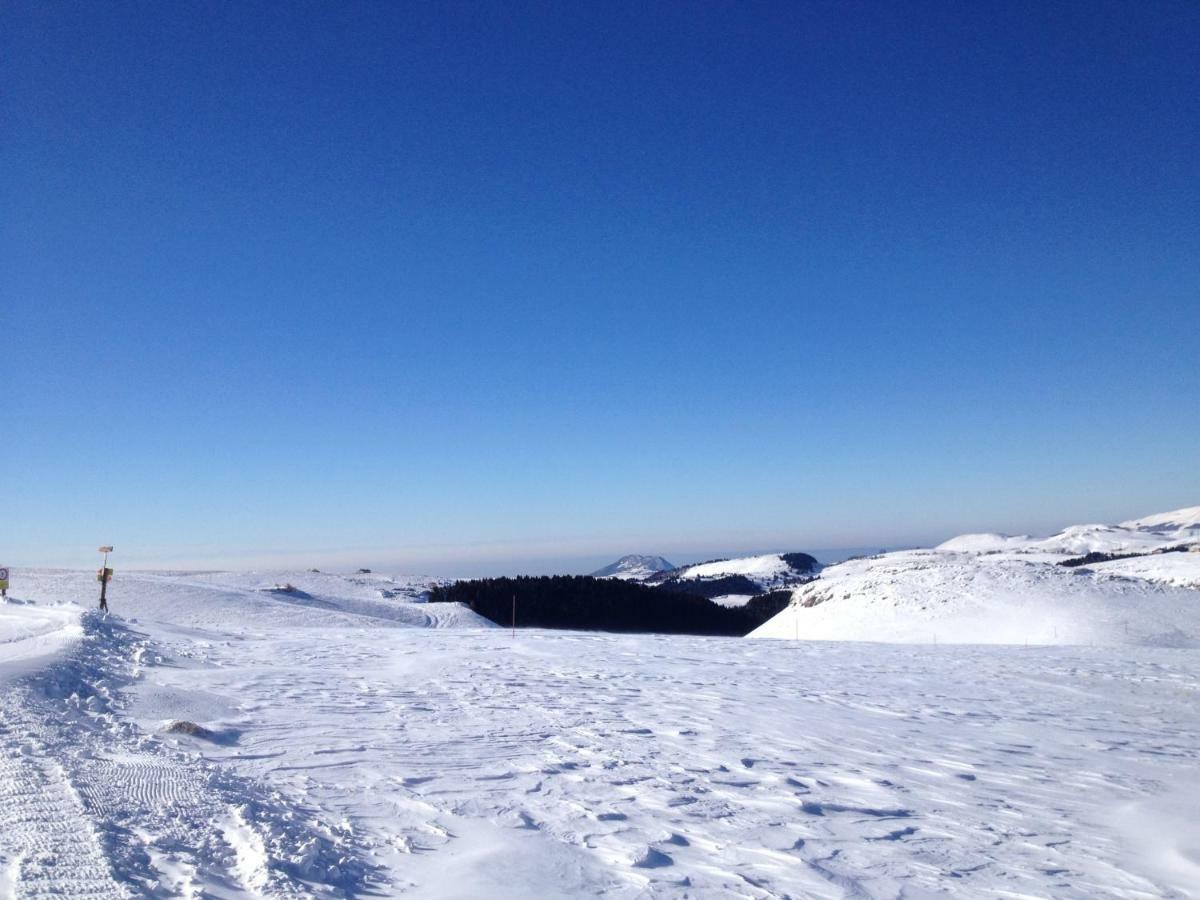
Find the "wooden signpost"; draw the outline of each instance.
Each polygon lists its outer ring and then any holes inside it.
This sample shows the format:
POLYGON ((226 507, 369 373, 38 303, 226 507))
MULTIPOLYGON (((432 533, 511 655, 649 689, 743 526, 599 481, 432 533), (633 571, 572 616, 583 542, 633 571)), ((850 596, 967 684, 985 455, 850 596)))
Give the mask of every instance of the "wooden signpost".
POLYGON ((113 552, 113 546, 103 546, 98 548, 98 552, 104 554, 102 566, 97 575, 97 579, 101 584, 101 591, 99 603, 99 608, 104 611, 108 610, 106 598, 106 592, 107 584, 112 578, 113 570, 107 566, 107 557, 109 553, 113 552))
POLYGON ((9 569, 6 567, 0 567, 0 598, 7 599, 7 592, 9 585, 9 569))

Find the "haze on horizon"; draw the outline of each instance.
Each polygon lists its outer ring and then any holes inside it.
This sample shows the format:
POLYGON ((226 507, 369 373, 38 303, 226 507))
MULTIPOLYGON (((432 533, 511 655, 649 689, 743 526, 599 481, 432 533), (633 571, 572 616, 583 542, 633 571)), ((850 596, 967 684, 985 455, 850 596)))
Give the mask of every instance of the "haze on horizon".
POLYGON ((677 562, 755 552, 929 545, 966 531, 1048 534, 1068 524, 1119 521, 1199 502, 1200 176, 1199 7, 1175 2, 1038 9, 918 4, 892 9, 831 4, 595 5, 74 5, 18 2, 0 8, 0 207, 0 475, 0 564, 91 567, 97 543, 115 543, 119 567, 386 566, 441 574, 592 569, 625 553, 661 554, 677 562))

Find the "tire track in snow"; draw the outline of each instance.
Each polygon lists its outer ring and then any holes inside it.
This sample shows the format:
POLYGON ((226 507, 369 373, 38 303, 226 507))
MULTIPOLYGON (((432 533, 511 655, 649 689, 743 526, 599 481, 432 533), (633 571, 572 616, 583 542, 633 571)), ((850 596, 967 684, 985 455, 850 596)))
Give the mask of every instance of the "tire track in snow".
POLYGON ((72 788, 61 766, 48 757, 41 743, 30 737, 19 712, 8 696, 0 707, 0 868, 0 890, 7 895, 25 897, 57 896, 88 897, 126 897, 130 895, 114 878, 78 793, 72 788))
POLYGON ((314 810, 295 807, 280 795, 191 754, 170 748, 123 719, 120 687, 133 680, 151 655, 144 637, 90 611, 82 617, 84 637, 66 659, 10 686, 0 701, 0 895, 39 896, 52 894, 84 897, 248 895, 273 897, 354 895, 366 888, 369 875, 348 826, 326 824, 314 810))

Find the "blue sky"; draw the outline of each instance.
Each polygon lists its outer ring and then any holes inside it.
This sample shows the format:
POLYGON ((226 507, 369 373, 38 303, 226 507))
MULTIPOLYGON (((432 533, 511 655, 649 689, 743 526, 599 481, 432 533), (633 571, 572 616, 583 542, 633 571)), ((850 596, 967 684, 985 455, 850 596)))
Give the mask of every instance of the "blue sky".
POLYGON ((661 553, 677 560, 758 550, 921 544, 967 530, 1037 531, 1200 503, 1200 7, 1168 3, 86 4, 10 2, 0 9, 0 385, 1 553, 9 565, 91 565, 96 544, 114 542, 125 566, 369 565, 462 572, 582 569, 623 552, 661 553))

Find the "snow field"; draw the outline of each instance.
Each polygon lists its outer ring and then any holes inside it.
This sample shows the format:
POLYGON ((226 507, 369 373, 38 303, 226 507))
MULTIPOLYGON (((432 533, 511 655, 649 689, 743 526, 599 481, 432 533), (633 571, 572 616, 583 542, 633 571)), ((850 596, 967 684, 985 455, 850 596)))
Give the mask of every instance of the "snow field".
POLYGON ((155 669, 154 679, 182 692, 187 684, 240 699, 229 723, 242 733, 236 746, 204 750, 206 761, 232 767, 307 807, 350 822, 367 859, 413 896, 575 896, 602 892, 623 896, 885 896, 956 889, 961 895, 1183 896, 1200 886, 1198 835, 1186 819, 1148 839, 1144 824, 1200 801, 1193 776, 1200 744, 1194 700, 1200 662, 1191 651, 984 648, 765 643, 718 639, 527 632, 392 631, 325 631, 322 641, 272 638, 242 642, 233 661, 217 643, 189 669, 155 669))
POLYGON ((108 619, 69 603, 95 594, 87 573, 22 573, 22 600, 0 636, 0 657, 46 635, 78 628, 4 680, 0 706, 0 893, 87 896, 283 896, 546 897, 587 895, 691 897, 1002 896, 1185 897, 1200 891, 1197 764, 1200 753, 1200 651, 1168 648, 917 646, 528 631, 489 628, 460 607, 419 603, 422 579, 290 573, 140 575, 117 572, 108 619), (174 719, 199 723, 212 739, 166 732, 174 719))

